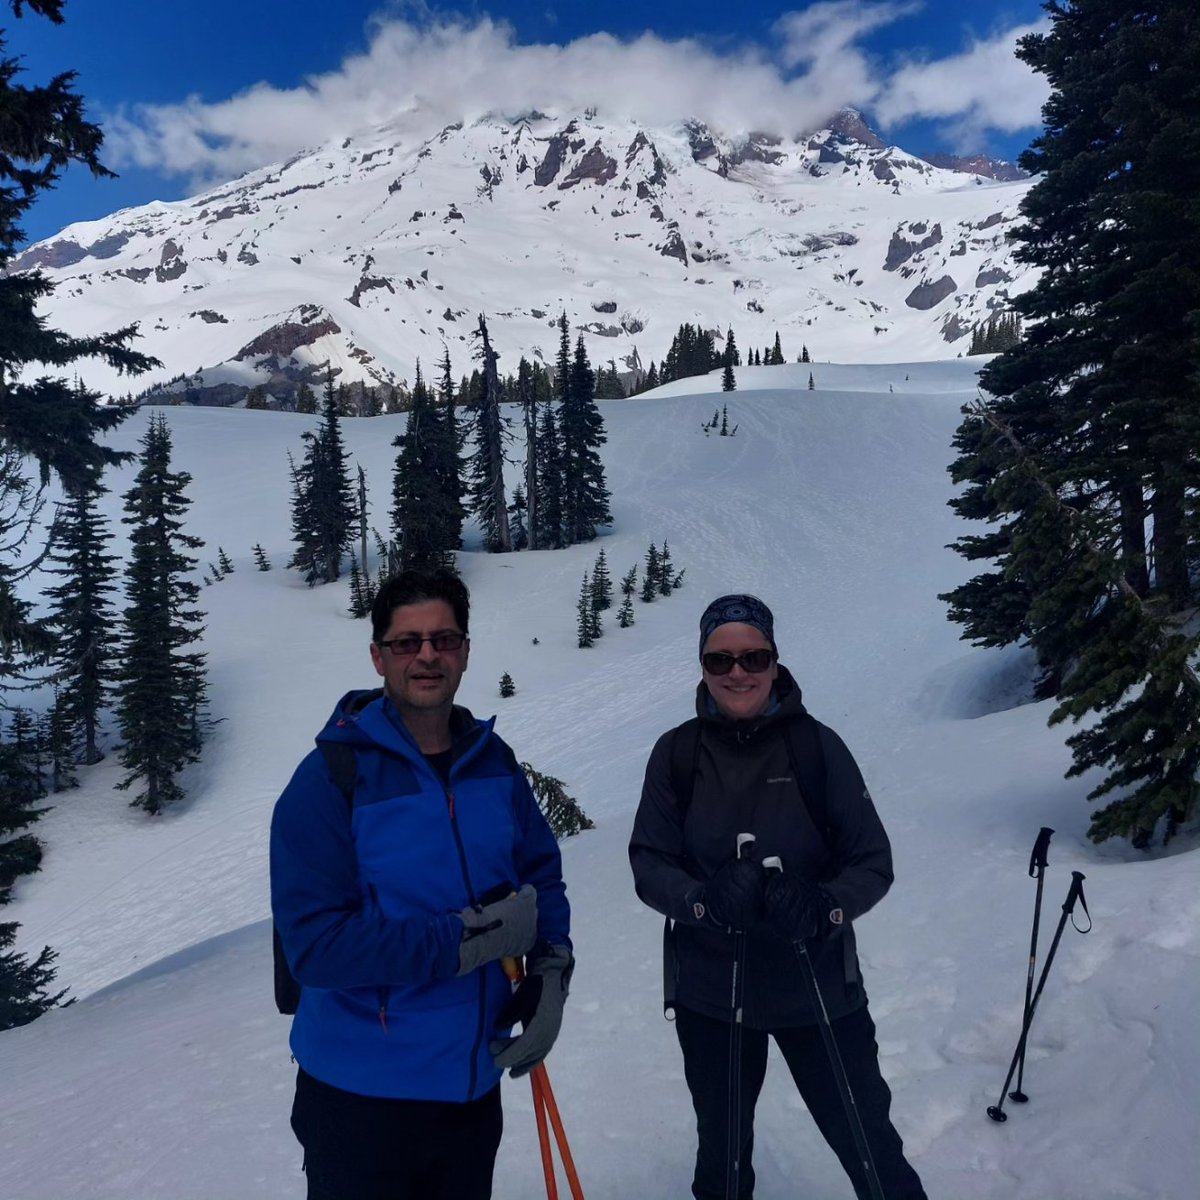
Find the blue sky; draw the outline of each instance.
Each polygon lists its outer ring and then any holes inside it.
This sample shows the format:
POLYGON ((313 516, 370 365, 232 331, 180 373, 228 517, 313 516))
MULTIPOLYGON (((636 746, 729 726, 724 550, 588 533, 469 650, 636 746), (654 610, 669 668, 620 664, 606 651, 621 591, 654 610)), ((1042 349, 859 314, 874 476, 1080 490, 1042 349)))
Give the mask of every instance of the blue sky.
POLYGON ((435 5, 375 0, 67 0, 63 27, 31 15, 5 21, 8 54, 22 57, 31 83, 73 68, 90 116, 106 129, 105 160, 122 178, 95 183, 84 171, 70 171, 55 194, 39 202, 25 222, 30 241, 49 236, 66 224, 158 198, 172 199, 386 118, 396 106, 427 114, 432 128, 497 107, 597 107, 645 119, 697 115, 733 132, 758 127, 793 133, 845 103, 861 107, 888 139, 913 151, 978 150, 1013 159, 1037 132, 1045 85, 1011 56, 1012 39, 1045 18, 1035 0, 826 0, 810 5, 698 0, 619 3, 579 0, 435 5))

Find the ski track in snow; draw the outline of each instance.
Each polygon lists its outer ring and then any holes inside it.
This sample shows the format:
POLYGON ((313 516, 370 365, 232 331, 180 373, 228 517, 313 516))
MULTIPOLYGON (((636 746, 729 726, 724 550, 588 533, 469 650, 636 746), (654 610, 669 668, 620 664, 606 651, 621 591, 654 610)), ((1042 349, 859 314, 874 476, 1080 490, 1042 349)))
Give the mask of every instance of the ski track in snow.
MULTIPOLYGON (((857 756, 893 841, 897 884, 857 930, 895 1120, 932 1198, 995 1200, 1184 1200, 1193 1194, 1200 1047, 1194 1034, 1200 939, 1191 833, 1152 858, 1086 841, 1088 780, 1067 781, 1062 731, 1046 730, 1047 705, 1028 703, 1029 661, 1020 651, 982 653, 959 641, 935 596, 966 577, 969 567, 943 547, 964 529, 947 507, 949 443, 961 402, 973 395, 973 363, 858 366, 810 365, 740 371, 738 393, 720 394, 718 377, 675 383, 648 397, 604 404, 616 525, 595 543, 554 552, 462 557, 473 600, 471 661, 460 696, 538 769, 560 776, 598 827, 563 844, 579 965, 550 1075, 589 1200, 686 1196, 691 1177, 693 1120, 674 1033, 661 1012, 661 921, 633 895, 625 847, 647 755, 657 736, 692 713, 699 611, 721 590, 756 591, 775 609, 780 648, 815 715, 838 729, 857 756), (1007 1125, 988 1121, 1019 1033, 1034 885, 1026 876, 1029 849, 1040 825, 1055 827, 1042 911, 1041 968, 1072 870, 1082 870, 1095 928, 1085 936, 1067 926, 1030 1035, 1025 1078, 1030 1104, 1007 1104, 1007 1125), (636 625, 620 630, 611 610, 595 647, 575 648, 575 599, 602 545, 614 583, 664 537, 686 586, 636 610, 636 625), (705 436, 700 425, 727 402, 736 437, 705 436), (501 702, 497 680, 508 670, 518 693, 501 702)), ((201 762, 187 772, 188 801, 154 821, 128 808, 115 756, 82 774, 83 788, 58 796, 38 830, 48 846, 43 872, 22 881, 3 919, 21 921, 20 949, 58 949, 60 979, 81 1001, 0 1038, 0 1197, 18 1200, 232 1200, 303 1195, 299 1151, 287 1126, 294 1071, 271 993, 265 835, 274 798, 343 690, 372 685, 365 624, 347 618, 345 586, 309 590, 281 569, 289 552, 285 451, 312 419, 271 413, 168 410, 179 468, 193 472, 191 529, 235 558, 236 574, 203 592, 215 730, 201 762), (255 572, 249 547, 264 544, 275 569, 255 572)), ((851 1193, 773 1051, 755 1128, 758 1200, 844 1200, 851 1193)), ((497 1168, 496 1200, 525 1200, 542 1192, 528 1084, 505 1081, 506 1132, 497 1168)), ((379 524, 400 417, 345 422, 348 450, 366 469, 379 524)), ((139 414, 113 440, 132 447, 146 419, 139 414)), ((128 475, 116 472, 108 505, 115 512, 128 475)))

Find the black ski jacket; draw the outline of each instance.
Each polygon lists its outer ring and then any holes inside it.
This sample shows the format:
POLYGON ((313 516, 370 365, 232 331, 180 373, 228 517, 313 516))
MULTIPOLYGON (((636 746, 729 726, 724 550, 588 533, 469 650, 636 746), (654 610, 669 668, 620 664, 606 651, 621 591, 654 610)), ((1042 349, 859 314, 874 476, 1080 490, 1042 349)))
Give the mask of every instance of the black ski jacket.
MULTIPOLYGON (((837 733, 818 723, 826 774, 825 814, 832 844, 815 827, 789 760, 783 719, 805 713, 800 691, 787 669, 780 665, 772 711, 751 721, 733 722, 716 713, 703 682, 698 687, 697 708, 702 724, 693 794, 682 820, 671 779, 673 729, 660 737, 650 756, 629 849, 637 896, 675 923, 666 941, 667 989, 678 1003, 713 1018, 730 1020, 733 933, 695 916, 692 908, 706 881, 734 854, 738 832, 754 833, 757 861, 778 854, 786 870, 823 884, 846 915, 841 929, 809 945, 823 999, 832 1019, 865 1004, 851 921, 868 911, 887 891, 893 879, 890 843, 854 759, 837 733)), ((818 1016, 809 1003, 794 948, 767 926, 747 930, 743 1022, 752 1028, 772 1029, 813 1023, 818 1016)))

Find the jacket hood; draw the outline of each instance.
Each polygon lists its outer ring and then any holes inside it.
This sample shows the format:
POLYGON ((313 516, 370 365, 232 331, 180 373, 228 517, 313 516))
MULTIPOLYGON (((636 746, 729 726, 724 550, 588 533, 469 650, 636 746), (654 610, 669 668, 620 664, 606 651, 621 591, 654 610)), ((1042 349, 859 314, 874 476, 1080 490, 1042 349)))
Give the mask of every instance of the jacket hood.
MULTIPOLYGON (((351 690, 339 700, 325 725, 315 738, 317 742, 338 742, 354 746, 376 746, 396 752, 421 754, 419 748, 400 716, 381 688, 351 690)), ((454 705, 451 712, 450 731, 456 758, 473 745, 481 743, 491 734, 495 718, 479 721, 466 707, 454 705)))
POLYGON ((779 664, 777 677, 771 691, 771 701, 766 711, 758 716, 744 721, 735 721, 723 715, 716 706, 703 680, 697 685, 696 700, 696 714, 710 728, 721 734, 733 736, 742 740, 755 736, 759 730, 766 728, 781 718, 803 716, 807 711, 802 701, 801 689, 785 665, 779 664))

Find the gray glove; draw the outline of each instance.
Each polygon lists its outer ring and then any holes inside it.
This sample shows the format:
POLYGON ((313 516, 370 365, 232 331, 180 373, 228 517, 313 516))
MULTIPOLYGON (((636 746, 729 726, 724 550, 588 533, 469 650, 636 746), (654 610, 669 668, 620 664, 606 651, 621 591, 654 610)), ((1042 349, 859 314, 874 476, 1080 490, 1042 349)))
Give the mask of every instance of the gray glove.
POLYGON ((520 1022, 523 1027, 521 1035, 493 1039, 489 1047, 497 1066, 503 1070, 508 1068, 512 1077, 522 1076, 540 1064, 549 1053, 559 1033, 574 963, 572 952, 565 946, 542 943, 528 957, 525 976, 498 1017, 497 1026, 504 1028, 520 1022))
POLYGON ((533 886, 527 884, 515 893, 495 902, 465 909, 457 914, 464 925, 459 951, 458 975, 462 976, 483 965, 506 956, 517 957, 529 951, 535 943, 537 934, 537 893, 533 886))

